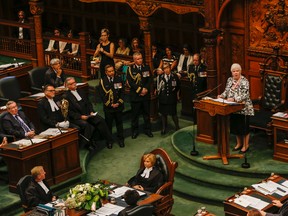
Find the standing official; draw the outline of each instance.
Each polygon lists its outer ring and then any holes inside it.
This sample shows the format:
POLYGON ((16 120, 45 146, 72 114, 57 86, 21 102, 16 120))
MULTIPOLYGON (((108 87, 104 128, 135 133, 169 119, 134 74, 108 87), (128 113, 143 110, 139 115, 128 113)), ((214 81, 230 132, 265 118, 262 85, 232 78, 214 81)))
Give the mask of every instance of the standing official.
POLYGON ((136 139, 139 134, 139 117, 142 113, 144 121, 144 126, 145 134, 149 137, 153 137, 151 130, 151 126, 149 114, 150 114, 150 87, 152 79, 150 73, 150 66, 143 64, 143 60, 141 52, 135 52, 133 55, 134 64, 128 68, 127 77, 128 82, 130 87, 130 97, 132 116, 131 128, 132 130, 132 139, 136 139))
POLYGON ((166 132, 167 126, 167 115, 171 115, 174 123, 176 128, 174 129, 179 130, 179 122, 177 114, 177 93, 180 87, 180 83, 179 79, 177 75, 171 73, 171 68, 169 63, 164 63, 163 66, 164 73, 160 75, 159 76, 159 82, 157 82, 157 88, 159 104, 159 112, 163 115, 161 116, 162 122, 162 128, 161 133, 163 136, 166 132))
POLYGON ((191 81, 192 83, 193 81, 193 86, 195 94, 197 94, 206 90, 207 90, 207 70, 206 72, 207 67, 202 62, 201 64, 201 59, 199 54, 197 53, 193 55, 193 64, 189 65, 188 71, 188 75, 191 81))
POLYGON ((124 108, 124 102, 123 98, 124 96, 123 81, 121 77, 119 76, 115 76, 115 71, 113 66, 111 65, 106 65, 105 68, 106 77, 105 75, 100 81, 100 92, 103 102, 103 107, 105 115, 105 120, 110 131, 112 134, 112 124, 114 119, 116 124, 118 141, 120 147, 124 147, 125 146, 124 142, 123 127, 122 113, 124 108))

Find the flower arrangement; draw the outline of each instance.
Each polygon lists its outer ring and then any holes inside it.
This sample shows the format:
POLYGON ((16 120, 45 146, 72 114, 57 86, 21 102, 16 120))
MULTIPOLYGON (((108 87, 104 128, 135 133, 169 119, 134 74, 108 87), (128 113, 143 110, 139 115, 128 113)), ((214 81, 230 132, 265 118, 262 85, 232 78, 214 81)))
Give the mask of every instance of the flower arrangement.
POLYGON ((101 200, 109 198, 108 197, 108 190, 109 186, 106 185, 101 182, 97 182, 96 184, 84 183, 86 184, 79 184, 69 190, 69 194, 67 195, 67 199, 65 203, 66 205, 69 209, 73 208, 78 209, 82 209, 95 211, 97 207, 98 208, 101 207, 101 200))

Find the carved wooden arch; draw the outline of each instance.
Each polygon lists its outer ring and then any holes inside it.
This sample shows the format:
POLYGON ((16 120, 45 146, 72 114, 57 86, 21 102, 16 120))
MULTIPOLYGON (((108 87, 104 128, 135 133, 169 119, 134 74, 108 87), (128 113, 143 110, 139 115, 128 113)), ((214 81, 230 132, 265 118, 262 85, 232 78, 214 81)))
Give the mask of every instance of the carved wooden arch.
POLYGON ((222 15, 224 11, 227 6, 231 1, 232 0, 224 0, 223 4, 221 6, 216 19, 216 29, 219 29, 220 27, 220 26, 222 15))
POLYGON ((193 12, 200 13, 204 18, 204 6, 183 5, 177 5, 169 3, 161 2, 157 2, 154 0, 80 0, 78 1, 86 3, 107 2, 124 3, 128 4, 131 8, 138 16, 143 17, 148 17, 153 15, 158 9, 163 8, 170 10, 178 14, 185 14, 193 12))

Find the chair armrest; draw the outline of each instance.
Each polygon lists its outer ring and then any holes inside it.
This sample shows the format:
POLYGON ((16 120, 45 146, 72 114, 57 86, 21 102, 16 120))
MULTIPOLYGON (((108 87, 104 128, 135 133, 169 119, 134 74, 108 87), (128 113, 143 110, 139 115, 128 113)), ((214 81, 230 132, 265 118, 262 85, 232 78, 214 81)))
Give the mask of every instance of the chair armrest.
POLYGON ((32 87, 31 85, 31 89, 38 92, 42 92, 44 90, 42 88, 32 87))
POLYGON ((9 100, 10 99, 0 97, 0 101, 8 102, 9 100))
POLYGON ((173 185, 172 182, 167 182, 161 186, 156 192, 156 194, 164 195, 168 194, 166 193, 168 189, 170 194, 170 189, 173 185), (166 194, 163 194, 164 193, 166 194))
POLYGON ((32 94, 31 92, 25 91, 20 91, 21 95, 24 96, 28 96, 32 94))

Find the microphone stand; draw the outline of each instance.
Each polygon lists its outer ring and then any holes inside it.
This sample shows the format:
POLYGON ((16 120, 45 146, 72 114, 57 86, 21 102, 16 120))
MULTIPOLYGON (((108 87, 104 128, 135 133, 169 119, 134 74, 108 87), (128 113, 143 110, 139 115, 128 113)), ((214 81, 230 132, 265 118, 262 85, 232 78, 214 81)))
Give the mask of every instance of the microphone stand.
MULTIPOLYGON (((195 118, 193 121, 193 135, 192 133, 188 133, 191 135, 192 139, 192 147, 193 147, 190 153, 191 156, 195 156, 199 155, 199 153, 196 149, 195 142, 196 129, 195 128, 195 118)), ((194 115, 195 110, 193 106, 193 117, 194 115)))
POLYGON ((20 65, 16 59, 15 57, 14 59, 15 64, 16 63, 19 68, 20 66, 20 65))
MULTIPOLYGON (((243 162, 241 166, 243 167, 241 168, 250 168, 250 163, 247 162, 247 157, 246 153, 248 152, 245 152, 244 159, 244 164, 243 162)), ((246 129, 246 114, 245 116, 245 131, 246 129)))

